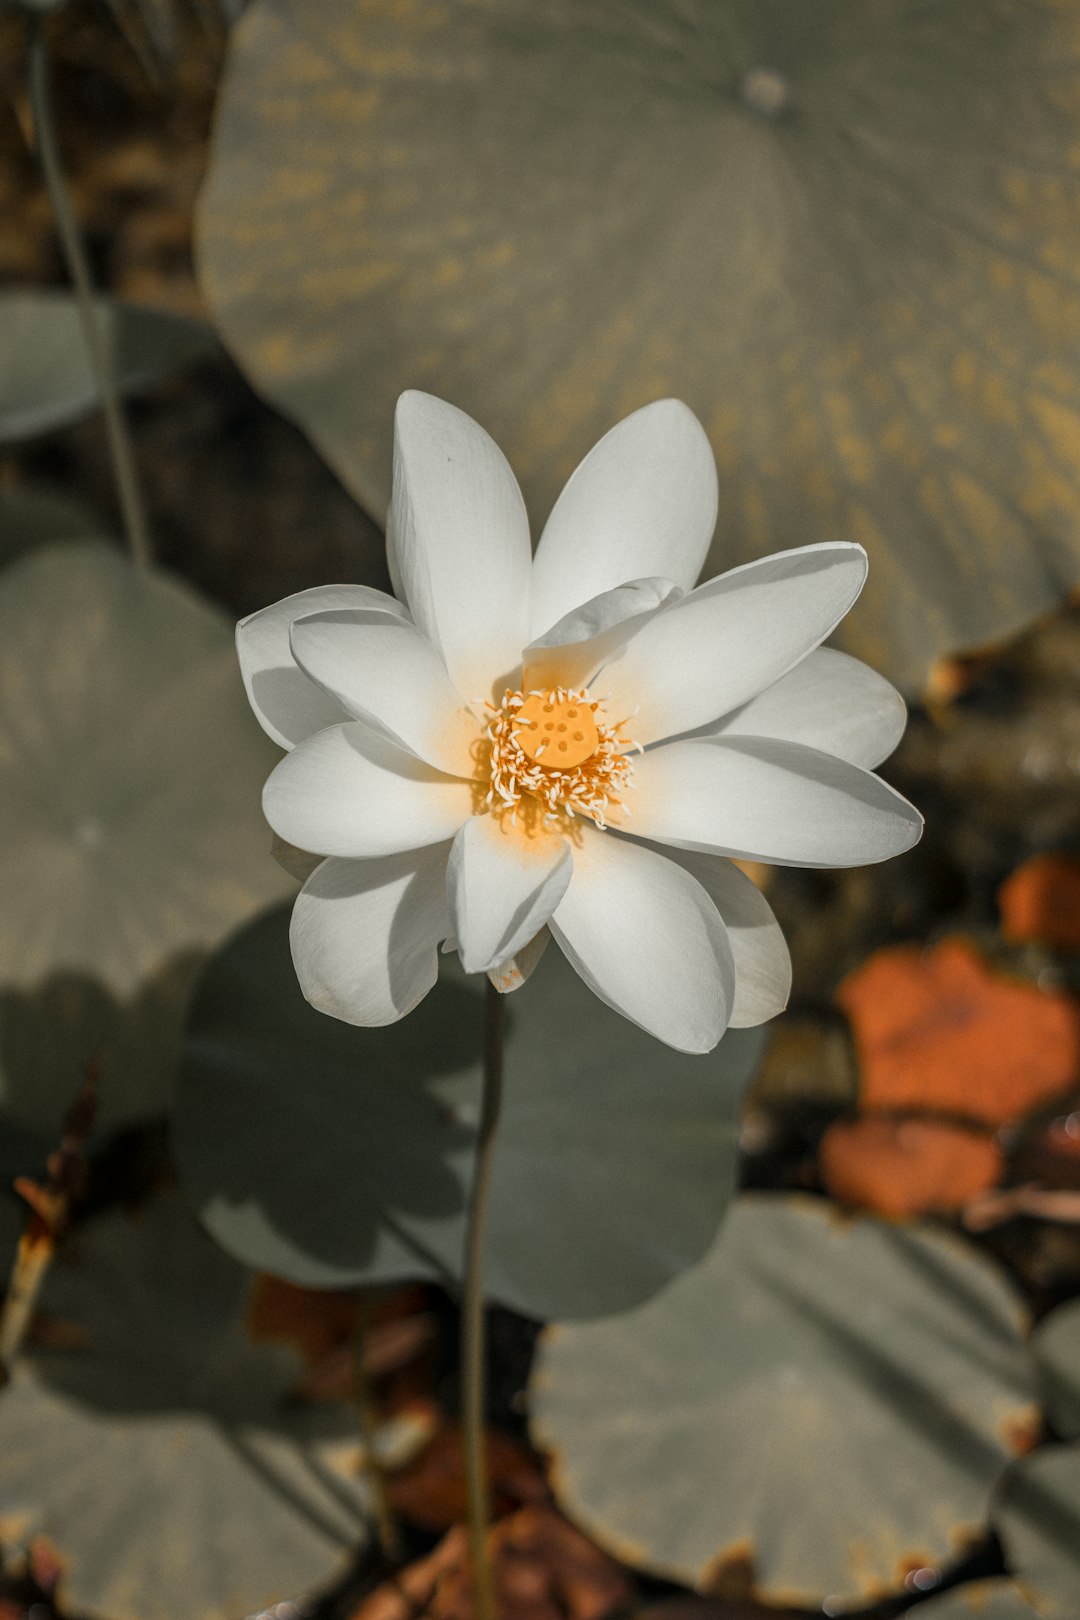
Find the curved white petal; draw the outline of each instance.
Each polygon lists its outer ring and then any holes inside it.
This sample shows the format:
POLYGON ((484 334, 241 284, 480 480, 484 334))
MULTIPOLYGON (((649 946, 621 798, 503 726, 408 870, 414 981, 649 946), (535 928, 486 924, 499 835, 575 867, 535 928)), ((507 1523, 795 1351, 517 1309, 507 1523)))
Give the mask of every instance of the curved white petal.
POLYGON ((574 870, 571 885, 548 926, 577 972, 601 1000, 670 1046, 685 1052, 704 1053, 716 1045, 728 1024, 734 993, 735 969, 727 931, 710 897, 694 877, 657 851, 582 826, 574 855, 574 870))
POLYGON ((747 735, 775 737, 798 742, 872 770, 893 752, 903 735, 908 713, 902 696, 887 680, 863 662, 835 649, 818 648, 770 687, 698 735, 732 736, 747 735))
POLYGON ((551 938, 550 930, 546 925, 504 962, 489 970, 488 977, 494 988, 502 994, 513 993, 525 984, 542 958, 551 938))
POLYGON ((665 853, 695 877, 712 899, 726 926, 734 960, 735 986, 730 1028, 754 1027, 776 1016, 786 1008, 792 981, 792 965, 786 941, 765 897, 742 871, 725 858, 669 848, 665 853))
POLYGON ((627 799, 632 813, 627 825, 634 835, 691 849, 785 865, 819 867, 849 867, 881 861, 911 848, 922 834, 922 817, 904 798, 870 772, 798 743, 756 737, 675 741, 650 751, 635 762, 634 786, 627 799))
POLYGON ((353 717, 364 719, 427 763, 450 774, 470 779, 476 769, 474 750, 482 729, 478 717, 460 700, 438 652, 414 624, 383 615, 351 611, 320 612, 294 621, 290 639, 296 663, 316 685, 353 717))
POLYGON ((276 766, 263 789, 263 811, 277 836, 305 850, 342 857, 374 858, 451 839, 472 811, 472 791, 468 783, 433 770, 359 721, 328 727, 303 741, 276 766))
POLYGON ((783 676, 829 634, 857 598, 866 577, 866 554, 859 545, 841 543, 812 546, 767 557, 719 576, 648 619, 596 678, 596 689, 613 721, 633 714, 631 733, 643 745, 698 729, 743 704, 783 676))
POLYGON ((541 930, 562 898, 571 879, 572 863, 570 844, 556 832, 526 835, 506 819, 484 814, 470 818, 459 831, 452 846, 447 871, 447 889, 451 920, 465 972, 486 972, 509 959, 541 930))
POLYGON ((641 408, 612 428, 579 465, 557 501, 541 537, 534 564, 533 633, 541 634, 577 605, 630 579, 662 576, 689 590, 702 568, 717 519, 717 482, 714 455, 703 428, 685 404, 666 398, 641 408))
POLYGON ((358 585, 338 584, 317 587, 291 595, 241 620, 236 627, 236 645, 242 676, 250 704, 263 729, 279 746, 288 749, 317 730, 349 718, 343 707, 314 686, 296 666, 290 647, 290 632, 293 621, 302 616, 330 609, 356 609, 406 621, 409 615, 400 602, 382 592, 358 585))
POLYGON ((600 594, 563 617, 545 634, 525 649, 523 685, 525 689, 562 687, 572 689, 584 687, 603 664, 633 635, 651 613, 682 596, 682 589, 668 580, 655 577, 631 581, 600 594))
POLYGON ((519 668, 530 625, 531 563, 528 521, 520 490, 505 457, 485 431, 462 411, 430 395, 410 390, 400 397, 396 411, 393 486, 389 518, 390 550, 414 620, 442 653, 451 678, 462 698, 487 697, 519 668))
POLYGON ((373 860, 325 859, 305 883, 293 908, 290 933, 293 962, 303 994, 316 1009, 355 1025, 380 1026, 395 1022, 412 1010, 434 985, 437 977, 437 947, 448 926, 445 897, 446 844, 373 860))

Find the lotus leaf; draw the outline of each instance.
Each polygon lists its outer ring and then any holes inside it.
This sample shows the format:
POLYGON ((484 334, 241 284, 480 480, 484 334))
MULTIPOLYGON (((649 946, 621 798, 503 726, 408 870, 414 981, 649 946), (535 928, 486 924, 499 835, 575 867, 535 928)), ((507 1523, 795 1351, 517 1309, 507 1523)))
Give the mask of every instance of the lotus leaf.
POLYGON ((62 1601, 85 1614, 123 1620, 233 1620, 333 1576, 366 1539, 365 1492, 356 1477, 356 1414, 339 1404, 307 1405, 288 1399, 303 1370, 300 1358, 281 1347, 255 1343, 244 1328, 248 1276, 207 1238, 176 1194, 169 1194, 138 1216, 110 1213, 71 1237, 46 1280, 42 1305, 72 1330, 73 1346, 28 1355, 0 1399, 0 1513, 26 1537, 46 1534, 63 1563, 62 1601))
POLYGON ((269 836, 259 813, 259 789, 277 755, 248 713, 226 616, 162 571, 136 572, 120 554, 103 545, 83 542, 36 548, 0 576, 0 1102, 9 1115, 55 1134, 91 1057, 102 1059, 101 1120, 108 1125, 161 1111, 170 1091, 181 1020, 198 962, 237 923, 293 886, 269 857, 269 836))
POLYGON ((904 682, 920 682, 935 656, 1004 635, 1061 600, 1080 573, 1080 114, 1071 83, 1080 63, 1080 22, 1061 0, 874 0, 660 0, 630 7, 621 0, 441 0, 254 0, 235 35, 201 213, 202 284, 227 342, 255 385, 304 428, 369 511, 383 513, 389 494, 392 401, 407 386, 447 396, 488 427, 522 478, 534 519, 542 520, 576 461, 619 417, 665 393, 685 399, 707 423, 722 470, 720 520, 710 571, 813 540, 858 539, 872 554, 869 589, 842 642, 904 682))
POLYGON ((1011 1571, 1023 1593, 1046 1620, 1075 1620, 1080 1592, 1080 1445, 1046 1446, 1013 1467, 1003 1484, 993 1517, 1011 1571))
POLYGON ((928 1228, 898 1226, 870 1218, 841 1219, 825 1204, 798 1197, 748 1195, 738 1200, 705 1260, 643 1306, 608 1322, 557 1325, 542 1340, 531 1391, 535 1439, 552 1452, 559 1500, 590 1534, 630 1562, 707 1587, 729 1560, 750 1561, 762 1596, 772 1602, 853 1607, 900 1584, 913 1562, 939 1567, 979 1530, 993 1485, 1007 1463, 1020 1425, 1030 1428, 1033 1378, 1020 1331, 1020 1310, 997 1274, 970 1249, 928 1228))
POLYGON ((1048 1417, 1058 1435, 1065 1440, 1080 1440, 1080 1300, 1074 1300, 1057 1308, 1041 1322, 1031 1341, 1042 1388, 1044 1406, 1048 1417))
POLYGON ((1037 1614, 1026 1601, 1013 1582, 1004 1579, 976 1582, 958 1587, 919 1606, 917 1620, 1038 1620, 1037 1614))
MULTIPOLYGON (((5 339, 0 354, 0 442, 19 440, 70 425, 92 411, 99 402, 99 387, 92 367, 75 295, 61 291, 41 288, 0 293, 0 316, 5 339)), ((202 323, 174 313, 102 298, 96 301, 96 314, 110 350, 119 387, 128 394, 146 391, 177 367, 214 351, 213 333, 202 323)))
MULTIPOLYGON (((209 967, 193 1007, 174 1119, 174 1145, 183 1181, 212 1233, 232 1253, 261 1269, 316 1287, 416 1277, 457 1278, 463 1249, 463 1205, 479 1108, 483 978, 467 978, 445 957, 439 984, 405 1022, 385 1029, 359 1030, 311 1010, 299 994, 288 950, 288 914, 284 910, 247 928, 209 967)), ((708 1058, 670 1052, 598 1002, 557 952, 549 951, 524 988, 507 998, 506 1096, 497 1149, 486 1278, 489 1295, 530 1315, 574 1317, 619 1310, 649 1295, 706 1251, 729 1199, 734 1181, 737 1109, 763 1043, 759 1031, 730 1031, 708 1058)))
POLYGON ((105 538, 101 527, 89 513, 75 503, 51 491, 32 488, 0 489, 0 564, 7 563, 35 546, 53 541, 66 541, 91 537, 105 538))

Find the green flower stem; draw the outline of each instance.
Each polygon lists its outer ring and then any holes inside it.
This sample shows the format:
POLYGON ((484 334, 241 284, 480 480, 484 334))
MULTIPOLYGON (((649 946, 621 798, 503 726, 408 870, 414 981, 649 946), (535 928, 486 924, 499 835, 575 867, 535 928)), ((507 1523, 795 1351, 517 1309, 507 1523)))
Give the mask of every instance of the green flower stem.
POLYGON ((58 142, 52 100, 44 15, 32 19, 29 52, 29 84, 35 143, 69 275, 74 283, 83 331, 101 397, 111 461, 126 536, 132 559, 140 566, 148 566, 154 559, 135 461, 110 347, 102 330, 87 258, 69 197, 58 142))
POLYGON ((496 1620, 494 1585, 487 1550, 489 1510, 485 1439, 485 1330, 482 1268, 485 1230, 496 1131, 500 1110, 503 1084, 502 995, 489 983, 486 988, 484 1023, 484 1066, 481 1111, 467 1223, 464 1283, 462 1302, 461 1377, 469 1540, 475 1591, 476 1620, 496 1620))

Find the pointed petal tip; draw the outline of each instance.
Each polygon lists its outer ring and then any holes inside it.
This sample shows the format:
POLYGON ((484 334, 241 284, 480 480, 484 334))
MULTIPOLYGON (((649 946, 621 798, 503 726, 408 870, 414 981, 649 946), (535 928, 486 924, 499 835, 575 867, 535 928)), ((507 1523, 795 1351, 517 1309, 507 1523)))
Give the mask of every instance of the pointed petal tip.
POLYGON ((395 408, 395 429, 409 429, 415 425, 428 424, 434 419, 450 416, 467 416, 468 414, 452 403, 436 395, 417 389, 407 389, 399 395, 395 408))

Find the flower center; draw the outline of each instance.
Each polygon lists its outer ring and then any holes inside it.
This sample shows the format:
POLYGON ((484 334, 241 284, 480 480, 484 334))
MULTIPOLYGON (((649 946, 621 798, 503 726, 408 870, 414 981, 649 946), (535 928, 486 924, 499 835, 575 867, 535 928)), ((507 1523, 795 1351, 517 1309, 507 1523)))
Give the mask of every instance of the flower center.
POLYGON ((547 768, 566 769, 579 766, 594 754, 599 744, 599 735, 591 706, 574 696, 560 700, 556 693, 532 692, 517 711, 520 728, 517 733, 517 740, 522 752, 535 763, 543 762, 547 768))
POLYGON ((490 717, 481 754, 477 783, 483 807, 529 832, 564 826, 576 815, 587 816, 601 828, 629 813, 623 797, 632 780, 632 763, 628 752, 638 746, 622 732, 621 723, 609 723, 598 700, 590 700, 584 692, 561 689, 505 692, 501 705, 487 704, 490 717))

